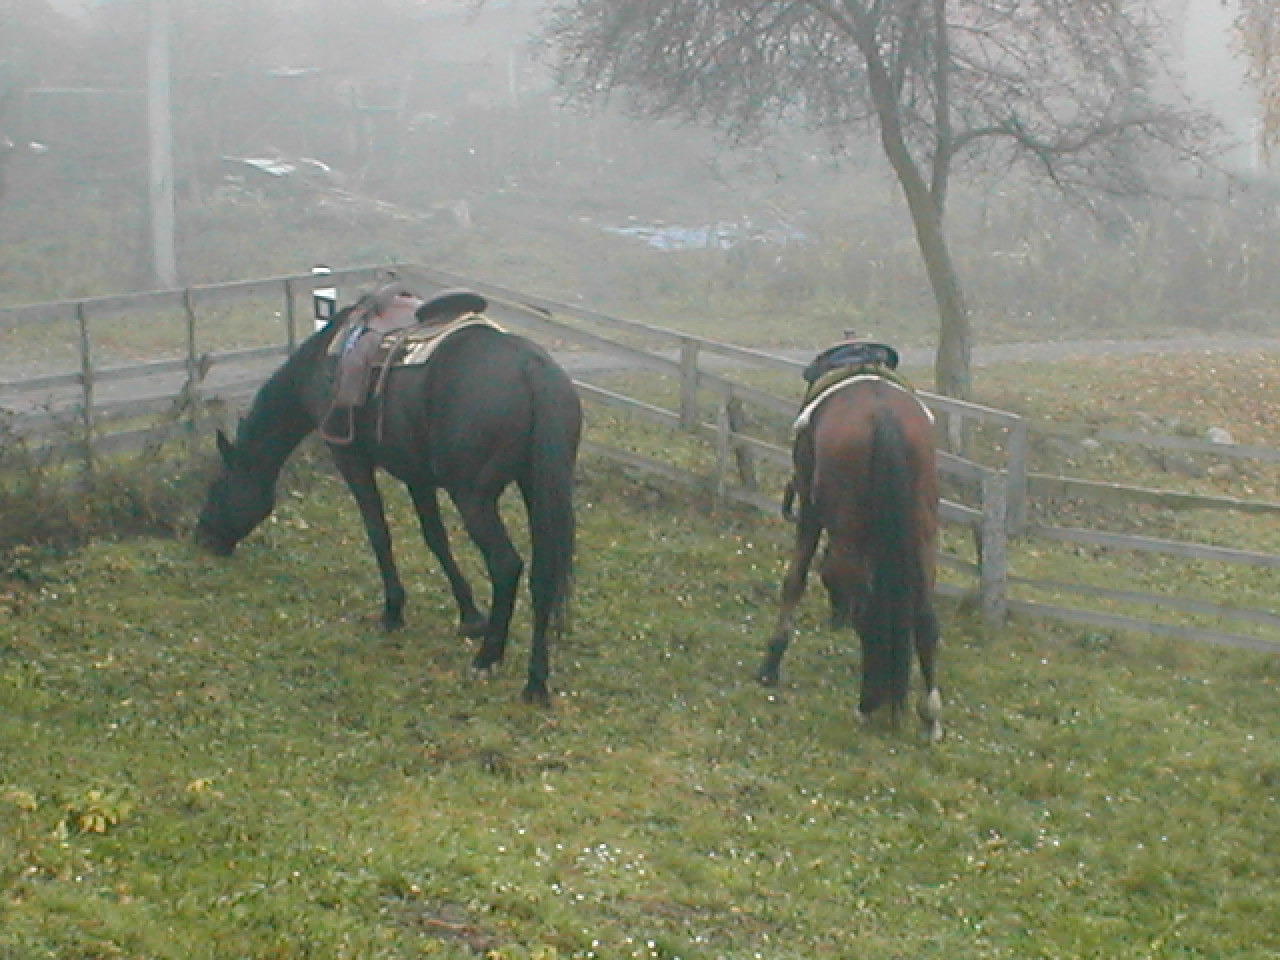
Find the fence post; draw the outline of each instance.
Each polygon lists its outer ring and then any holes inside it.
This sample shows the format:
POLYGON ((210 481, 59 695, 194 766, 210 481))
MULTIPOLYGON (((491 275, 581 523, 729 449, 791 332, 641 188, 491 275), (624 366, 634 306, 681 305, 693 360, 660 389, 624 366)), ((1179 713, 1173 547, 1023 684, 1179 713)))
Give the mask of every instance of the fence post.
POLYGON ((78 331, 80 362, 80 376, 82 391, 82 419, 85 471, 91 473, 94 468, 94 451, 93 447, 95 423, 93 408, 94 402, 94 373, 91 352, 91 342, 84 302, 77 302, 75 309, 78 331))
POLYGON ((980 573, 981 581, 982 616, 984 623, 989 629, 998 629, 1006 619, 1008 604, 1008 556, 1007 479, 998 471, 987 470, 983 472, 982 493, 981 561, 980 573))
POLYGON ((1026 418, 1019 417, 1015 425, 1009 428, 1007 456, 1007 515, 1008 531, 1011 536, 1020 536, 1026 524, 1027 500, 1027 478, 1029 447, 1029 424, 1026 418))
POLYGON ((292 279, 286 278, 284 282, 284 310, 286 331, 286 343, 288 355, 292 355, 295 351, 297 344, 297 322, 296 318, 294 289, 292 279))
POLYGON ((714 483, 715 499, 721 503, 725 498, 728 485, 728 468, 732 446, 732 428, 728 400, 717 410, 715 439, 716 457, 714 483))
POLYGON ((183 306, 186 324, 187 370, 187 381, 184 387, 184 398, 188 420, 188 438, 193 441, 198 428, 198 422, 202 411, 201 402, 201 384, 206 371, 198 353, 197 322, 191 288, 185 288, 183 296, 183 306))
MULTIPOLYGON (((313 286, 312 293, 312 308, 314 331, 320 331, 333 317, 337 311, 337 286, 313 286)), ((313 278, 322 278, 331 277, 333 269, 324 265, 314 265, 311 271, 313 278)))
POLYGON ((680 341, 680 368, 681 388, 680 421, 681 428, 687 431, 695 429, 698 422, 698 359, 699 345, 695 340, 683 336, 680 341))
POLYGON ((750 449, 733 442, 733 435, 743 432, 746 425, 746 418, 741 398, 731 389, 725 404, 727 426, 729 431, 728 442, 731 444, 736 461, 739 477, 745 489, 754 492, 759 489, 755 468, 755 455, 750 449))

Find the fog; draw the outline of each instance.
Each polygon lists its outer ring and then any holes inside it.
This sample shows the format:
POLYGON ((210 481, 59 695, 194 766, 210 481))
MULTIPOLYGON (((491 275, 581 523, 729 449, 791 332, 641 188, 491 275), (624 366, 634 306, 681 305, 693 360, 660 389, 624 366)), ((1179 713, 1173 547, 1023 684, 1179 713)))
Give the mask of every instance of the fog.
MULTIPOLYGON (((654 298, 751 297, 760 309, 834 309, 832 299, 853 298, 865 315, 927 315, 931 307, 908 222, 873 138, 856 140, 835 157, 824 143, 796 131, 748 149, 725 144, 712 132, 565 106, 533 41, 542 4, 533 0, 490 0, 479 10, 454 0, 169 0, 174 184, 179 280, 189 284, 304 270, 316 259, 351 265, 385 259, 428 259, 468 275, 616 310, 670 308, 654 298), (695 264, 712 278, 689 280, 681 256, 710 247, 720 259, 695 264)), ((1216 0, 1169 0, 1184 29, 1169 39, 1193 97, 1211 105, 1223 119, 1228 175, 1191 183, 1185 202, 1171 207, 1118 203, 1087 214, 1007 180, 956 187, 951 230, 984 336, 1013 338, 1065 315, 1105 332, 1109 311, 1145 312, 1174 326, 1225 327, 1254 324, 1273 301, 1270 235, 1275 198, 1250 137, 1257 106, 1231 50, 1228 15, 1216 0), (1155 270, 1165 278, 1157 297, 1149 289, 1155 270)), ((0 34, 0 143, 12 143, 0 156, 0 242, 9 253, 0 275, 8 303, 154 286, 148 231, 147 0, 23 0, 0 34)))
POLYGON ((1184 66, 1188 94, 1206 103, 1223 122, 1225 138, 1233 145, 1227 161, 1232 170, 1254 173, 1264 172, 1267 162, 1258 142, 1260 106, 1257 93, 1247 86, 1244 63, 1235 50, 1232 32, 1235 4, 1218 0, 1180 0, 1173 6, 1180 15, 1180 34, 1175 41, 1175 49, 1184 66))

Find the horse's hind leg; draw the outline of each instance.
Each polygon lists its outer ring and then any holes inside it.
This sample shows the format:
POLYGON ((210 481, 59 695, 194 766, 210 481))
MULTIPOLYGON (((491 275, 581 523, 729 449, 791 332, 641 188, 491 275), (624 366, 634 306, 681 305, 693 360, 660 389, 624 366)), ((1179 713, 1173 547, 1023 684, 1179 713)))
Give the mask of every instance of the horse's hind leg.
POLYGON ((447 534, 441 519, 436 489, 411 486, 409 490, 417 513, 425 541, 441 565, 448 581, 459 612, 459 633, 464 636, 482 636, 488 621, 476 606, 472 589, 459 568, 452 553, 447 534))
POLYGON ((809 570, 820 539, 822 528, 812 507, 802 508, 790 565, 782 586, 780 611, 773 635, 769 643, 757 677, 764 686, 776 686, 780 679, 780 664, 789 645, 794 626, 794 612, 804 592, 809 570))
POLYGON ((918 709, 927 739, 931 742, 939 742, 943 736, 943 729, 940 720, 942 701, 936 678, 936 658, 939 645, 939 626, 931 601, 926 597, 915 618, 914 640, 923 680, 923 689, 918 709))
POLYGON ((503 660, 518 585, 524 564, 515 548, 501 519, 496 498, 455 496, 455 500, 469 534, 483 555, 492 586, 492 597, 488 622, 480 649, 474 658, 473 665, 476 669, 487 670, 503 660))

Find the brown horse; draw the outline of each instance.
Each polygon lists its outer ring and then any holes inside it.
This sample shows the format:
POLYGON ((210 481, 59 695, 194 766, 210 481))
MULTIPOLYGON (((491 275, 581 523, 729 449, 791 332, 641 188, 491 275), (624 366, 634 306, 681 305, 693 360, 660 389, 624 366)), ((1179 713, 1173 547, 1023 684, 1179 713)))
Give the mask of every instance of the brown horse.
POLYGON ((833 627, 853 626, 859 634, 862 648, 862 685, 859 712, 864 720, 887 701, 896 722, 908 698, 913 647, 925 682, 918 710, 930 742, 941 739, 941 697, 936 684, 935 663, 940 631, 932 604, 938 532, 938 483, 932 417, 914 393, 888 376, 856 374, 818 398, 806 413, 809 423, 798 431, 794 452, 800 506, 795 547, 783 586, 779 618, 758 677, 767 687, 778 684, 780 665, 793 631, 794 611, 804 591, 808 572, 824 530, 828 537, 820 574, 830 596, 833 627))

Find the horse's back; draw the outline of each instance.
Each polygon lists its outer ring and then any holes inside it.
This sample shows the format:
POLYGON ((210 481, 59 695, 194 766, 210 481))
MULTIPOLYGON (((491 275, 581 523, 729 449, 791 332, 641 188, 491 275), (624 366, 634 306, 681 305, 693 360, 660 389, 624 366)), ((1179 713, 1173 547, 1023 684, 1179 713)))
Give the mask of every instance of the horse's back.
POLYGON ((814 450, 820 458, 849 459, 856 463, 873 442, 877 421, 889 424, 901 434, 904 446, 913 463, 922 471, 936 474, 936 457, 933 420, 927 409, 914 393, 888 380, 869 379, 853 383, 827 397, 814 414, 814 450))
POLYGON ((556 418, 572 436, 575 450, 581 417, 580 401, 570 378, 541 347, 526 338, 479 325, 452 333, 424 366, 397 368, 390 378, 384 398, 384 440, 394 446, 398 437, 407 438, 412 453, 428 453, 432 469, 442 486, 479 482, 490 475, 495 483, 507 483, 529 457, 536 418, 556 418))
POLYGON ((511 428, 538 413, 548 415, 557 412, 570 420, 580 420, 581 406, 577 391, 570 377, 541 346, 522 336, 487 327, 475 327, 460 331, 438 351, 427 368, 429 394, 441 414, 463 424, 492 421, 511 428))

